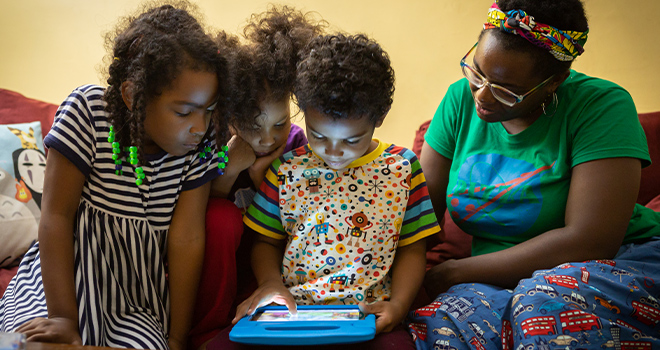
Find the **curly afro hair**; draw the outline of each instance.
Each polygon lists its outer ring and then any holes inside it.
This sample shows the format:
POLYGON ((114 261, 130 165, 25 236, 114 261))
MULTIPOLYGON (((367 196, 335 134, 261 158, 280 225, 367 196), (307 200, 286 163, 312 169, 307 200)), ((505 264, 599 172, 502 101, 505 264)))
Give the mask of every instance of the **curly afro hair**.
MULTIPOLYGON (((502 11, 506 12, 519 9, 534 17, 535 21, 546 24, 565 31, 578 31, 583 32, 588 30, 588 23, 581 0, 497 0, 498 5, 502 11)), ((536 57, 535 65, 541 79, 567 71, 571 67, 572 61, 559 61, 547 51, 532 44, 522 37, 501 31, 493 28, 480 32, 479 40, 488 30, 494 35, 505 49, 510 50, 529 53, 536 57)))
POLYGON ((298 105, 303 112, 311 108, 334 118, 360 118, 366 115, 374 124, 388 113, 393 100, 395 78, 388 54, 374 41, 362 34, 354 35, 335 34, 316 38, 310 43, 306 55, 297 67, 297 82, 294 88, 294 92, 298 105))
POLYGON ((313 13, 305 13, 286 6, 272 6, 265 12, 252 15, 248 23, 244 28, 242 38, 222 32, 217 36, 216 41, 222 51, 228 52, 228 58, 230 69, 230 99, 229 113, 232 125, 239 129, 248 130, 253 128, 261 111, 258 104, 268 101, 280 101, 291 96, 296 74, 296 67, 302 54, 302 50, 307 46, 311 39, 322 34, 327 24, 324 20, 315 20, 313 13))
MULTIPOLYGON (((114 126, 117 141, 122 145, 137 145, 140 160, 143 159, 142 149, 144 133, 143 123, 146 116, 146 105, 153 98, 169 87, 182 71, 187 68, 199 71, 215 72, 218 78, 219 96, 227 96, 227 63, 212 38, 206 33, 201 24, 192 14, 197 12, 195 7, 183 1, 172 4, 147 4, 140 14, 123 18, 114 30, 105 35, 105 45, 108 50, 110 63, 107 74, 108 87, 104 95, 105 109, 109 114, 109 123, 114 126), (133 82, 133 105, 130 111, 124 103, 121 92, 122 83, 128 81, 133 82)), ((218 144, 223 144, 228 138, 225 99, 219 99, 212 118, 218 144)))

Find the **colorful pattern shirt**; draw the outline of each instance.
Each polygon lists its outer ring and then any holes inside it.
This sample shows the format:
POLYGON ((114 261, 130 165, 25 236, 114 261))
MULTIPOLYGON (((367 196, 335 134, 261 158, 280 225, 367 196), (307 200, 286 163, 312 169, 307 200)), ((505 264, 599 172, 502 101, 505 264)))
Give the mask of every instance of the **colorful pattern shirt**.
POLYGON ((250 228, 266 236, 287 241, 282 264, 282 278, 285 285, 295 297, 298 304, 355 304, 364 300, 389 300, 391 279, 389 274, 398 245, 403 247, 440 231, 429 197, 424 175, 414 152, 404 148, 379 142, 377 149, 350 164, 347 168, 339 170, 330 169, 307 145, 286 154, 272 164, 252 205, 243 220, 250 228))

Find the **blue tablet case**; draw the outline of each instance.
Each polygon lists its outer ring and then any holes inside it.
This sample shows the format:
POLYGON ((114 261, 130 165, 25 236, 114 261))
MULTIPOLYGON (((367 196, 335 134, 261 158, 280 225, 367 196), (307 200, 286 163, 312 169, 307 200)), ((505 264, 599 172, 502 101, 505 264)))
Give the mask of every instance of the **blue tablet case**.
MULTIPOLYGON (((258 309, 253 316, 245 316, 234 326, 229 335, 230 340, 241 343, 260 345, 312 345, 357 343, 369 340, 374 338, 376 329, 375 322, 375 316, 371 314, 356 320, 308 320, 266 321, 252 320, 263 310, 287 310, 286 306, 268 306, 258 309)), ((297 310, 358 310, 357 305, 300 305, 297 310)))

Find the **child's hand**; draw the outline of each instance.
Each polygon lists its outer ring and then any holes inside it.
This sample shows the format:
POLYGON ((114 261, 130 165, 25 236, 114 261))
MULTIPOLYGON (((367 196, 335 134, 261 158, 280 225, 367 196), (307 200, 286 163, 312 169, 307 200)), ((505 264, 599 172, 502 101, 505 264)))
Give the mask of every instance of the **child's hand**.
POLYGON ((270 154, 265 156, 256 158, 253 164, 249 167, 248 171, 253 182, 256 188, 259 188, 264 178, 268 168, 274 160, 278 158, 282 155, 284 150, 286 146, 286 143, 284 143, 270 154))
POLYGON ((389 332, 403 321, 406 315, 408 310, 398 303, 390 301, 380 301, 372 304, 366 304, 362 302, 358 304, 361 311, 366 314, 374 314, 376 317, 376 333, 389 332))
POLYGON ((25 323, 16 329, 16 332, 25 334, 28 342, 37 342, 58 343, 78 345, 82 345, 82 340, 79 333, 78 326, 78 322, 64 317, 54 317, 50 318, 35 318, 25 323))
POLYGON ((297 309, 296 304, 292 294, 289 291, 280 281, 271 281, 263 284, 247 299, 238 306, 236 315, 231 324, 236 324, 241 318, 247 315, 252 315, 259 307, 267 305, 273 302, 280 305, 286 305, 291 314, 297 314, 297 309))
POLYGON ((237 174, 253 165, 256 159, 256 156, 250 144, 237 135, 233 135, 227 144, 228 148, 229 148, 228 153, 229 160, 225 172, 237 174))

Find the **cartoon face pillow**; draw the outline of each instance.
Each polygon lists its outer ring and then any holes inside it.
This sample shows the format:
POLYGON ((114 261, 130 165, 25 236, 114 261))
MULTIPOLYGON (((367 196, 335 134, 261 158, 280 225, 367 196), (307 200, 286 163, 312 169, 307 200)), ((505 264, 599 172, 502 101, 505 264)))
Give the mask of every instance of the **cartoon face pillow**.
POLYGON ((46 159, 42 139, 40 122, 22 124, 0 125, 0 228, 0 243, 0 267, 15 265, 37 239, 38 227, 41 215, 40 208, 44 180, 46 159))

